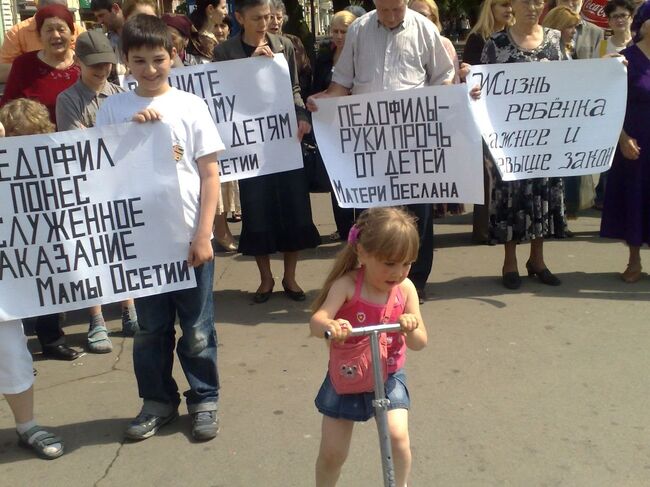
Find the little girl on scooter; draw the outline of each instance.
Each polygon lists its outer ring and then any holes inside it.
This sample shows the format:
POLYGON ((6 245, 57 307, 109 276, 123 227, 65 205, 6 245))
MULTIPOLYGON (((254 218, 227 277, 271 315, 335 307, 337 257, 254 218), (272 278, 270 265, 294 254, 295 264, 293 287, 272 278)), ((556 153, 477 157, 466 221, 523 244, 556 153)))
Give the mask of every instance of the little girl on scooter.
POLYGON ((330 336, 330 368, 315 400, 316 407, 323 414, 322 435, 319 454, 316 464, 316 487, 335 486, 348 453, 354 422, 367 420, 374 416, 373 392, 339 393, 336 386, 342 379, 331 376, 339 374, 353 376, 359 373, 358 367, 333 366, 334 350, 337 345, 351 346, 365 337, 348 337, 352 328, 390 322, 400 322, 400 332, 388 333, 385 342, 387 379, 385 383, 386 396, 389 400, 388 425, 394 461, 396 486, 405 487, 411 467, 411 455, 408 428, 408 411, 410 403, 404 368, 406 348, 418 351, 427 345, 427 335, 420 311, 416 286, 407 278, 411 265, 418 253, 418 233, 412 217, 402 210, 394 208, 374 208, 364 211, 350 231, 347 245, 339 254, 319 296, 313 306, 314 313, 310 321, 311 334, 317 337, 330 336))

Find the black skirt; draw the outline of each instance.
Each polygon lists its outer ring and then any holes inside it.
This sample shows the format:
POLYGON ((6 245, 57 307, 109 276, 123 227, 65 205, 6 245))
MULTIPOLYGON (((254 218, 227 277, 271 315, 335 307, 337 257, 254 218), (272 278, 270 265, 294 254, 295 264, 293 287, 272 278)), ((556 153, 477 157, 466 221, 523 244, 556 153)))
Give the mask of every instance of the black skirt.
POLYGON ((290 252, 317 247, 320 243, 320 236, 312 220, 311 206, 304 169, 260 176, 239 181, 242 216, 242 231, 239 242, 239 252, 245 255, 260 256, 267 255, 277 252, 290 252))

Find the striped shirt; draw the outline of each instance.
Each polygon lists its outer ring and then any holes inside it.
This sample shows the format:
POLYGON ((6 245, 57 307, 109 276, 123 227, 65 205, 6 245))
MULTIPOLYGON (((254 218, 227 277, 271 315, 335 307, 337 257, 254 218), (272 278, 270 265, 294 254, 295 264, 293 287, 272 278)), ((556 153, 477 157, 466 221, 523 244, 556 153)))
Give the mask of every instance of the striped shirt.
POLYGON ((353 21, 348 30, 344 47, 340 57, 333 70, 332 81, 351 90, 352 94, 368 93, 389 90, 400 90, 438 84, 454 79, 454 67, 443 45, 437 27, 423 16, 407 8, 404 19, 398 27, 389 29, 380 24, 375 10, 353 21))

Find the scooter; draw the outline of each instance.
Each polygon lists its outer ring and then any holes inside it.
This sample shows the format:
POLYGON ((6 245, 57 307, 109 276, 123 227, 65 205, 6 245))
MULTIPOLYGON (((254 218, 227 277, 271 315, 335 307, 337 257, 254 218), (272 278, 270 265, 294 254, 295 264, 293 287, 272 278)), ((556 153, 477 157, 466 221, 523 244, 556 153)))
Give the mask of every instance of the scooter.
MULTIPOLYGON (((352 328, 350 335, 352 337, 370 335, 370 341, 374 382, 374 390, 375 398, 372 403, 375 410, 375 415, 379 437, 384 483, 384 487, 395 487, 395 478, 391 444, 387 418, 387 412, 391 401, 385 396, 384 381, 380 362, 379 335, 383 333, 399 331, 401 327, 399 323, 392 323, 352 328)), ((325 334, 325 338, 328 339, 332 336, 328 330, 325 334)))

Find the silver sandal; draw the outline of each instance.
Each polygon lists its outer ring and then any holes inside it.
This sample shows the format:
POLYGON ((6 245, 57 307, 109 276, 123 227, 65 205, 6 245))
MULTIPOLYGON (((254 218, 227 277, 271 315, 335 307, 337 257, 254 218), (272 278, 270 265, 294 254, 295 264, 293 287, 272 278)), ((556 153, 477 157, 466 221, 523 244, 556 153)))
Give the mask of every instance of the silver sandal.
POLYGON ((60 457, 64 452, 64 444, 62 439, 47 431, 40 426, 37 425, 22 434, 17 432, 20 446, 32 450, 41 458, 49 460, 60 457), (58 443, 62 446, 53 452, 48 452, 46 448, 58 443))

